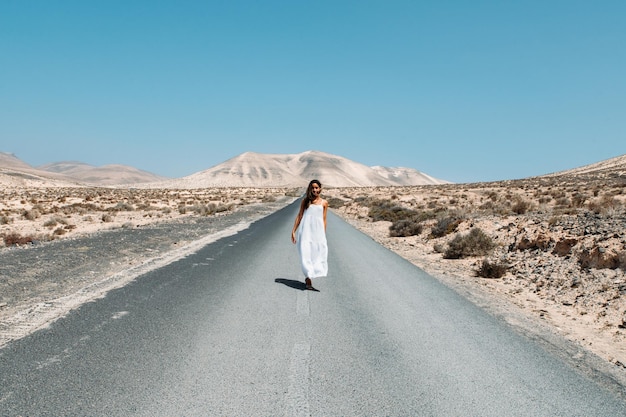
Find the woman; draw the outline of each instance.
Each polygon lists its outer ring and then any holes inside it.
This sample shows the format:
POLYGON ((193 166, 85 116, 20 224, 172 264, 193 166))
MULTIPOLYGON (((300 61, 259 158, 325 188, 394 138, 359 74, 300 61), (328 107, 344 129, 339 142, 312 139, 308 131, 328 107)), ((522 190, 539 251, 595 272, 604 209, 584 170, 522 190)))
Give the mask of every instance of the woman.
POLYGON ((327 275, 327 256, 328 252, 326 236, 326 231, 328 202, 320 197, 322 186, 320 181, 314 179, 309 183, 306 194, 302 200, 299 212, 295 220, 291 238, 293 243, 297 245, 301 262, 302 270, 305 276, 305 285, 308 290, 314 290, 311 279, 319 277, 323 277, 327 275))

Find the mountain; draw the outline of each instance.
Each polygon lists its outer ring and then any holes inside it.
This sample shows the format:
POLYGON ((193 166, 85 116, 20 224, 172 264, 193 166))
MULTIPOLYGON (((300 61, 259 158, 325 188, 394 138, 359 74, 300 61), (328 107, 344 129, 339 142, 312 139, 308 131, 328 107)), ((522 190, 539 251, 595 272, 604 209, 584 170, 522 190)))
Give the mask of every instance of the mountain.
POLYGON ((132 167, 123 165, 107 165, 98 167, 79 162, 60 162, 34 167, 22 161, 13 154, 0 152, 0 184, 7 186, 75 186, 79 185, 90 186, 120 185, 162 181, 166 178, 132 167))
POLYGON ((47 172, 39 170, 22 161, 13 154, 9 153, 0 152, 0 186, 5 186, 17 187, 24 186, 31 187, 48 186, 52 187, 77 186, 76 182, 73 178, 67 177, 61 174, 47 172))
POLYGON ((38 169, 49 172, 61 174, 75 179, 85 183, 100 185, 111 185, 134 184, 161 181, 165 180, 165 178, 149 172, 140 170, 136 168, 124 165, 114 164, 106 165, 98 167, 79 162, 67 161, 48 164, 38 167, 38 169))
POLYGON ((373 166, 372 169, 383 177, 393 181, 408 185, 436 184, 449 183, 446 181, 440 180, 421 172, 411 168, 397 167, 391 167, 373 166))
POLYGON ((0 152, 0 168, 12 169, 17 170, 27 170, 32 169, 32 167, 18 158, 14 154, 10 153, 0 152))
POLYGON ((397 168, 369 167, 340 156, 317 151, 308 151, 298 154, 266 154, 250 152, 244 153, 206 170, 175 180, 167 181, 168 186, 179 188, 212 187, 268 187, 272 186, 299 187, 305 186, 312 179, 319 179, 324 186, 342 187, 410 185, 439 184, 447 182, 436 179, 409 168, 397 168))
MULTIPOLYGON (((79 162, 59 162, 45 165, 35 168, 9 153, 0 152, 0 186, 18 187, 23 186, 43 187, 99 186, 113 185, 158 188, 246 187, 303 187, 313 178, 319 179, 325 186, 338 187, 354 187, 442 184, 449 183, 411 168, 374 166, 370 167, 339 156, 317 151, 309 151, 298 154, 266 154, 250 152, 244 153, 206 170, 178 179, 167 179, 148 172, 124 165, 108 165, 97 167, 79 162)), ((545 175, 540 177, 570 176, 599 179, 611 177, 626 177, 626 154, 614 158, 577 168, 545 175)))

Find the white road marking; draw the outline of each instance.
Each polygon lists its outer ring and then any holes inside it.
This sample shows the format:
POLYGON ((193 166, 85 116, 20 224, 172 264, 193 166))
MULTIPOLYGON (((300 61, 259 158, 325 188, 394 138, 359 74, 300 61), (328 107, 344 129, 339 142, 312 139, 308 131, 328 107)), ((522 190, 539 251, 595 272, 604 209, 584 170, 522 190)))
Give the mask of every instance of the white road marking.
POLYGON ((309 316, 310 308, 309 306, 308 291, 299 291, 297 294, 297 299, 296 312, 298 316, 309 316))
POLYGON ((287 397, 285 415, 292 417, 310 417, 310 411, 308 398, 309 382, 309 363, 310 345, 306 343, 296 343, 292 350, 290 362, 289 377, 289 387, 287 397))

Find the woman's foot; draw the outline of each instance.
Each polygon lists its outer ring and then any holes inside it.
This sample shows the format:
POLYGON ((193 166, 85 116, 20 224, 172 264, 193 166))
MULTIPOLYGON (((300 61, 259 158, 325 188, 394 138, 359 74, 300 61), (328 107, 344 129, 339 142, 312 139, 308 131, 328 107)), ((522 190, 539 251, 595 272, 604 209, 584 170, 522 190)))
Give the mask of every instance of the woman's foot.
POLYGON ((311 290, 313 289, 311 280, 309 279, 311 278, 305 278, 305 282, 306 288, 307 290, 311 290))

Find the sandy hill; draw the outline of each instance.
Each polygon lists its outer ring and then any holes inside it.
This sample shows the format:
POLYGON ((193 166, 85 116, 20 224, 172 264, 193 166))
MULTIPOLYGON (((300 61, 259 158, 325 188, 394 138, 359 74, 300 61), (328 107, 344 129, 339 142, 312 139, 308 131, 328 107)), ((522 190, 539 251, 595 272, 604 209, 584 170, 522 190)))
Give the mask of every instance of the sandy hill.
POLYGON ((37 169, 22 161, 13 154, 9 153, 0 152, 0 186, 5 187, 52 187, 75 186, 77 185, 74 179, 61 174, 48 172, 37 169))
POLYGON ((0 152, 0 186, 30 186, 34 187, 49 186, 95 186, 119 185, 163 181, 163 177, 125 165, 107 165, 98 167, 79 162, 60 162, 34 167, 24 162, 13 154, 0 152))
MULTIPOLYGON (((304 187, 313 177, 318 179, 327 187, 342 187, 395 186, 440 184, 449 183, 411 168, 374 166, 370 167, 343 157, 317 151, 308 151, 297 154, 267 154, 246 152, 208 169, 182 178, 168 180, 151 173, 123 165, 109 165, 98 167, 79 162, 59 162, 45 165, 35 168, 22 161, 13 154, 0 152, 0 186, 10 187, 31 186, 35 187, 48 186, 134 186, 144 188, 194 188, 217 187, 304 187)), ((626 176, 626 154, 586 166, 541 176, 548 177, 578 176, 597 179, 626 176)))
POLYGON ((266 154, 250 152, 244 153, 206 170, 179 179, 166 182, 170 187, 185 188, 207 187, 211 186, 222 187, 269 187, 273 186, 290 187, 303 187, 312 179, 319 179, 325 186, 336 187, 406 185, 418 185, 447 183, 410 168, 397 168, 369 167, 340 156, 317 151, 308 151, 297 154, 266 154))
POLYGON ((18 157, 11 153, 0 152, 0 168, 10 169, 15 170, 25 170, 34 169, 29 165, 18 158, 18 157))
POLYGON ((166 178, 129 166, 116 164, 105 165, 99 167, 79 162, 69 161, 63 161, 39 166, 38 169, 49 172, 61 174, 75 179, 85 183, 104 186, 109 185, 132 184, 162 181, 166 178))
POLYGON ((626 177, 626 154, 595 163, 572 169, 558 172, 546 175, 543 177, 551 177, 572 175, 577 176, 609 177, 626 177))

